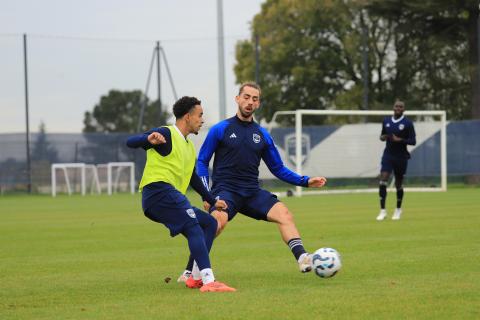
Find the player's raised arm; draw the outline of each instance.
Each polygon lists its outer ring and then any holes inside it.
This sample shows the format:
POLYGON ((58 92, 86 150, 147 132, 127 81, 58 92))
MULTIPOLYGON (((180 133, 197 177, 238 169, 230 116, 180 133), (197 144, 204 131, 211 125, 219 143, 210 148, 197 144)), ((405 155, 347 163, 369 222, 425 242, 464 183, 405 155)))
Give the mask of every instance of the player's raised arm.
POLYGON ((147 150, 154 147, 156 151, 163 156, 168 155, 171 151, 172 147, 170 130, 164 127, 152 129, 142 134, 135 135, 128 138, 126 143, 128 147, 133 148, 142 148, 145 150, 147 150))
POLYGON ((271 137, 265 129, 263 129, 262 132, 266 141, 267 145, 262 155, 262 158, 265 162, 270 171, 278 178, 283 181, 293 185, 299 186, 308 187, 308 182, 311 177, 305 176, 301 176, 287 168, 284 164, 276 147, 271 137))
POLYGON ((131 136, 127 139, 126 144, 129 148, 140 148, 140 147, 146 150, 152 147, 150 143, 148 141, 149 131, 145 133, 132 136, 131 136))

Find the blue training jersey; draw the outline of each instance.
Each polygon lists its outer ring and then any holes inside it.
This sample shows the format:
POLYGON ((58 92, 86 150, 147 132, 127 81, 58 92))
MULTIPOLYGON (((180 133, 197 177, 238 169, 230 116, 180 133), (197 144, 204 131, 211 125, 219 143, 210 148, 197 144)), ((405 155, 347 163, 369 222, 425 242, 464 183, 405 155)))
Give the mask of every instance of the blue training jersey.
POLYGON ((398 142, 394 142, 389 138, 386 142, 386 146, 384 150, 384 156, 390 156, 398 158, 404 158, 409 159, 410 155, 407 149, 407 145, 416 145, 416 135, 414 127, 413 122, 411 121, 403 115, 399 118, 395 120, 393 116, 383 118, 381 135, 385 134, 389 136, 395 135, 403 139, 402 141, 398 142))
POLYGON ((243 196, 250 196, 259 190, 259 166, 262 158, 269 169, 277 178, 288 183, 299 186, 308 186, 309 176, 301 176, 285 167, 281 159, 278 151, 268 131, 255 122, 245 122, 235 116, 220 122, 211 128, 200 150, 197 165, 197 173, 202 179, 204 184, 208 187, 208 168, 211 157, 215 154, 212 176, 212 188, 234 192, 243 196))

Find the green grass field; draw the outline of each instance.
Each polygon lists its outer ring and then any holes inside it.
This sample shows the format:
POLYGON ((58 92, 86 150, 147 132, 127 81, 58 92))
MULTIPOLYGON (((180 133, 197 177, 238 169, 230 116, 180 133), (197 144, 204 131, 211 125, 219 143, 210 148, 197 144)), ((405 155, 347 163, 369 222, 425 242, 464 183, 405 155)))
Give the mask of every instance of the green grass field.
MULTIPOLYGON (((320 279, 312 273, 301 274, 288 248, 281 240, 275 225, 237 216, 214 244, 211 257, 216 277, 237 288, 236 293, 202 293, 177 284, 176 279, 183 269, 187 258, 187 246, 184 237, 170 238, 167 229, 145 218, 141 212, 139 195, 91 196, 61 196, 54 199, 48 196, 0 196, 0 319, 311 319, 480 319, 480 188, 451 189, 445 193, 406 193, 402 220, 377 222, 378 207, 377 194, 325 195, 283 199, 294 214, 307 251, 330 245, 342 254, 343 268, 335 278, 320 279), (173 279, 168 284, 164 280, 167 276, 173 279)), ((391 213, 395 200, 395 193, 390 193, 387 202, 391 213)))

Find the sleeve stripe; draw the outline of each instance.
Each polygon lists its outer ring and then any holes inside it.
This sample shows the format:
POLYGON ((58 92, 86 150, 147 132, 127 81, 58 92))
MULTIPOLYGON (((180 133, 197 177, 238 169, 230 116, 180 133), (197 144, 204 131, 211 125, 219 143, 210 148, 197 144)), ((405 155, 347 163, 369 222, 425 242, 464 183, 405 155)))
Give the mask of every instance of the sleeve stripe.
POLYGON ((201 179, 203 184, 208 191, 210 191, 208 180, 206 176, 202 176, 201 179))

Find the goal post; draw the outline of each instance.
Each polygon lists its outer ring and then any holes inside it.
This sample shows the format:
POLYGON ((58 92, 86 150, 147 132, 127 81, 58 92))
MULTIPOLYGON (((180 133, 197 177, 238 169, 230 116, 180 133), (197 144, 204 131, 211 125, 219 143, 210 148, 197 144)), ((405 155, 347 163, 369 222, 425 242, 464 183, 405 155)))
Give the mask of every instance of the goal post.
POLYGON ((74 189, 70 180, 72 174, 76 175, 79 170, 80 172, 80 191, 83 197, 86 193, 87 185, 87 177, 91 182, 90 188, 92 193, 94 192, 94 186, 98 193, 101 193, 100 185, 97 171, 96 166, 88 164, 82 163, 52 163, 51 166, 51 190, 53 198, 57 195, 57 171, 60 170, 62 171, 68 195, 70 195, 73 193, 74 189), (89 175, 86 175, 88 171, 89 175))
MULTIPOLYGON (((291 135, 294 141, 294 148, 289 152, 286 141, 284 147, 285 154, 291 159, 290 163, 294 162, 295 171, 299 174, 305 173, 304 163, 310 148, 309 146, 310 140, 305 136, 303 122, 304 116, 322 117, 329 117, 329 119, 355 117, 358 119, 365 119, 382 116, 389 116, 393 115, 393 111, 361 110, 314 110, 301 109, 293 111, 277 111, 273 116, 269 128, 271 134, 279 116, 295 116, 295 126, 291 135)), ((407 117, 420 117, 430 120, 419 123, 419 127, 424 128, 428 133, 430 138, 438 134, 439 136, 439 181, 438 185, 422 187, 406 187, 405 190, 416 191, 447 191, 447 155, 446 132, 447 120, 445 111, 427 111, 409 110, 404 113, 407 117)), ((350 125, 350 129, 342 132, 358 132, 364 134, 362 128, 368 128, 370 132, 375 131, 374 135, 366 136, 362 138, 377 142, 375 153, 380 146, 382 151, 385 145, 379 139, 381 124, 378 120, 370 123, 363 123, 360 121, 348 124, 344 127, 350 125)), ((336 193, 359 192, 376 192, 379 188, 347 188, 336 190, 326 190, 318 189, 307 192, 310 193, 336 193)), ((337 149, 337 156, 341 157, 342 145, 329 144, 324 141, 329 141, 333 139, 329 135, 329 138, 319 142, 337 149)), ((378 163, 378 171, 374 174, 378 175, 381 153, 377 155, 370 154, 368 161, 378 163)), ((366 177, 366 173, 349 173, 353 179, 361 176, 366 177)), ((318 172, 313 173, 316 175, 324 175, 329 179, 329 172, 323 172, 321 167, 318 172)), ((366 145, 366 150, 351 150, 345 154, 353 152, 362 153, 371 152, 366 145)), ((302 187, 296 187, 295 196, 302 196, 302 187)), ((343 160, 336 163, 338 167, 345 164, 345 159, 340 159, 343 160)), ((325 157, 334 157, 327 150, 325 157)), ((417 130, 417 121, 414 120, 415 129, 417 130)), ((336 159, 331 159, 334 166, 336 159)), ((369 176, 374 177, 371 171, 369 176)), ((343 154, 343 158, 348 157, 343 154)))
POLYGON ((134 162, 110 162, 105 165, 97 165, 100 166, 106 167, 107 171, 107 194, 111 196, 113 192, 117 192, 119 186, 120 180, 121 175, 124 170, 128 170, 128 180, 127 182, 129 186, 131 195, 135 193, 135 166, 134 162))

